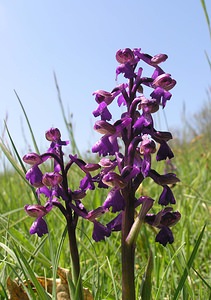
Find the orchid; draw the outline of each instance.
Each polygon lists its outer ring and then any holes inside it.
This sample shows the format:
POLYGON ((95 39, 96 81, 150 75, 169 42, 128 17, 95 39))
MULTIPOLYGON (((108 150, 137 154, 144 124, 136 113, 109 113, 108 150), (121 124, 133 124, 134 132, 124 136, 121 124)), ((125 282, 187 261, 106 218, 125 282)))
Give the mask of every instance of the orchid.
POLYGON ((41 154, 32 153, 24 154, 23 161, 32 166, 26 173, 26 178, 31 185, 35 187, 38 201, 39 204, 25 205, 25 210, 28 215, 36 218, 29 230, 30 234, 36 234, 40 237, 48 233, 47 216, 53 208, 58 208, 66 219, 72 265, 73 273, 73 281, 75 286, 79 284, 79 293, 80 299, 83 299, 83 292, 80 274, 80 264, 75 231, 79 216, 93 223, 93 238, 97 241, 102 240, 109 236, 111 231, 105 226, 99 223, 97 219, 101 214, 105 213, 108 209, 103 207, 97 208, 91 211, 87 211, 82 202, 87 190, 95 189, 94 181, 90 173, 90 172, 100 168, 100 164, 90 163, 86 164, 83 160, 79 159, 76 155, 69 155, 69 160, 65 165, 64 158, 63 147, 68 145, 68 141, 61 141, 61 134, 58 128, 50 128, 45 135, 46 139, 50 142, 50 146, 45 153, 41 154), (69 186, 68 179, 68 173, 73 165, 74 163, 83 171, 85 175, 78 184, 78 188, 74 189, 69 186), (42 172, 42 164, 46 164, 49 160, 53 162, 53 171, 52 169, 48 172, 42 172), (40 196, 44 194, 45 203, 42 205, 43 197, 40 196))
POLYGON ((95 131, 102 135, 92 148, 92 152, 99 154, 99 162, 87 163, 76 155, 70 154, 65 165, 63 147, 68 145, 69 141, 62 141, 60 132, 58 128, 51 128, 46 132, 45 137, 50 142, 50 146, 44 154, 28 153, 23 158, 24 162, 32 166, 26 173, 26 178, 31 185, 35 187, 39 203, 35 205, 26 205, 25 209, 28 215, 36 218, 30 229, 31 234, 36 234, 40 237, 48 232, 46 220, 47 215, 53 208, 57 207, 66 219, 71 253, 76 284, 80 274, 80 265, 75 232, 79 217, 93 223, 93 230, 92 237, 97 242, 104 240, 112 235, 116 231, 121 231, 122 271, 122 300, 135 300, 135 272, 134 265, 136 244, 142 225, 150 226, 156 229, 155 241, 165 246, 174 242, 173 230, 169 228, 178 222, 182 216, 169 205, 177 204, 170 185, 175 185, 179 180, 173 172, 159 174, 154 168, 153 154, 157 162, 171 159, 175 156, 167 142, 173 138, 170 132, 160 131, 155 128, 153 116, 160 108, 164 109, 171 96, 170 90, 175 86, 176 82, 169 73, 165 73, 159 64, 164 62, 168 57, 164 54, 158 54, 153 56, 143 53, 139 48, 131 49, 127 48, 116 52, 116 58, 119 65, 116 69, 116 81, 122 76, 126 82, 119 84, 111 91, 98 90, 93 93, 98 106, 93 112, 94 117, 99 117, 94 126, 95 131), (103 200, 102 205, 89 211, 84 207, 83 200, 88 191, 93 191, 97 188, 108 189, 107 197, 103 200), (163 189, 157 199, 153 199, 148 195, 140 195, 139 187, 146 178, 150 178, 163 189), (74 164, 81 170, 83 175, 76 189, 70 187, 68 175, 74 164), (122 106, 119 119, 112 121, 112 114, 110 110, 110 104, 116 102, 118 107, 122 106), (43 173, 41 165, 49 160, 53 160, 53 170, 43 173), (100 223, 100 217, 105 213, 112 215, 111 219, 107 224, 100 223), (144 76, 144 69, 141 63, 149 65, 152 69, 151 77, 144 76), (149 213, 156 202, 162 208, 157 212, 149 213), (41 194, 45 195, 46 203, 41 205, 41 194))
POLYGON ((99 90, 93 93, 98 106, 93 113, 94 117, 101 117, 94 125, 94 129, 103 135, 97 143, 92 148, 93 153, 97 153, 106 160, 106 165, 101 164, 101 170, 98 176, 107 186, 111 187, 103 204, 111 213, 120 212, 117 216, 106 225, 110 231, 122 231, 122 299, 135 299, 134 272, 134 261, 136 241, 142 224, 146 223, 161 230, 156 235, 155 240, 164 246, 174 241, 173 233, 169 227, 175 225, 179 220, 181 216, 179 212, 173 212, 173 207, 166 207, 177 203, 170 186, 180 181, 174 173, 159 174, 152 167, 152 155, 156 155, 157 162, 175 157, 167 142, 172 138, 171 132, 163 132, 156 129, 154 123, 153 116, 160 108, 164 109, 172 95, 170 91, 176 84, 176 80, 172 78, 170 74, 165 72, 159 65, 169 57, 163 53, 152 56, 142 52, 139 48, 131 49, 127 48, 117 51, 116 59, 119 64, 116 70, 116 81, 121 75, 128 81, 118 85, 111 92, 99 90), (164 188, 157 200, 162 209, 156 214, 148 213, 156 201, 144 195, 138 198, 138 190, 140 185, 148 176, 157 184, 164 188), (120 118, 112 123, 107 122, 113 119, 109 104, 116 101, 117 105, 125 107, 125 111, 120 114, 120 118), (145 77, 143 64, 148 64, 152 69, 151 77, 145 77), (141 206, 138 216, 135 220, 135 211, 141 206))

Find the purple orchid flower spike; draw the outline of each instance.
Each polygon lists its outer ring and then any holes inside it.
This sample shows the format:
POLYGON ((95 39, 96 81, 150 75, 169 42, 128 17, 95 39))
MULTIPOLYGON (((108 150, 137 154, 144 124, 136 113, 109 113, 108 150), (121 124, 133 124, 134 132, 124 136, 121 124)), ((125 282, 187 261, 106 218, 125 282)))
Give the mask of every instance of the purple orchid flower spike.
MULTIPOLYGON (((122 249, 123 299, 135 299, 135 292, 130 292, 128 287, 134 291, 134 275, 130 268, 134 263, 134 251, 138 232, 145 221, 150 225, 160 229, 155 240, 165 246, 174 241, 170 225, 167 221, 168 216, 172 227, 181 218, 179 213, 170 211, 164 208, 161 212, 150 217, 150 214, 146 215, 145 204, 149 211, 156 201, 150 198, 143 204, 136 198, 139 187, 148 176, 157 184, 162 186, 163 190, 157 201, 161 206, 174 205, 176 201, 170 186, 180 181, 174 173, 159 174, 152 168, 154 163, 175 157, 167 142, 172 138, 171 132, 161 132, 155 128, 153 116, 160 108, 165 108, 172 95, 170 91, 177 84, 175 80, 159 66, 169 58, 166 54, 150 55, 142 52, 140 48, 131 49, 125 48, 117 51, 116 59, 119 64, 116 69, 116 80, 122 78, 127 81, 115 87, 110 93, 100 90, 94 93, 98 106, 93 114, 101 119, 96 121, 94 129, 102 135, 92 148, 92 152, 104 157, 100 172, 95 176, 95 180, 103 183, 108 190, 108 194, 101 207, 108 209, 110 213, 119 213, 106 226, 110 232, 122 230, 122 249), (119 119, 111 123, 113 117, 109 106, 116 103, 122 109, 119 119), (144 75, 144 63, 153 70, 150 77, 144 75), (141 205, 142 216, 135 220, 136 208, 141 205), (157 160, 151 160, 154 154, 157 160)), ((103 226, 102 231, 106 237, 106 231, 103 226)), ((89 177, 89 184, 93 180, 89 177)))

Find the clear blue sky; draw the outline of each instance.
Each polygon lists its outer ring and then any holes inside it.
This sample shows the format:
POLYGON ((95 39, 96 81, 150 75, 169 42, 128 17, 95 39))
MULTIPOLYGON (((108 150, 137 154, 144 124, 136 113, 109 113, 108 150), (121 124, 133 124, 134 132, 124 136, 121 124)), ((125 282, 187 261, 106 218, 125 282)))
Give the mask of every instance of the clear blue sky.
MULTIPOLYGON (((57 95, 52 72, 56 72, 61 91, 62 97, 66 111, 73 114, 73 120, 77 142, 80 150, 84 151, 94 144, 98 137, 91 128, 95 120, 91 112, 97 107, 91 92, 98 89, 111 90, 115 85, 115 69, 117 65, 115 58, 115 54, 118 49, 128 47, 141 47, 142 51, 150 54, 165 53, 170 57, 162 66, 165 71, 171 74, 177 81, 177 86, 172 90, 173 96, 167 107, 166 112, 169 128, 181 127, 181 118, 184 102, 186 109, 186 116, 190 117, 201 108, 202 103, 206 100, 206 91, 211 83, 210 78, 211 73, 204 53, 205 49, 211 56, 211 43, 206 22, 200 0, 157 1, 125 0, 98 1, 45 0, 27 1, 20 0, 16 1, 0 1, 0 34, 1 38, 0 59, 0 131, 2 132, 4 119, 8 114, 8 126, 16 144, 20 151, 25 152, 29 150, 23 139, 23 130, 30 145, 28 130, 21 110, 14 92, 16 90, 26 110, 38 142, 41 147, 45 144, 43 137, 46 130, 52 126, 62 129, 64 140, 67 136, 57 99, 57 95)), ((211 15, 211 2, 207 0, 207 8, 211 15)), ((165 131, 165 124, 161 128, 157 128, 165 131)), ((161 112, 160 119, 164 118, 161 112)))

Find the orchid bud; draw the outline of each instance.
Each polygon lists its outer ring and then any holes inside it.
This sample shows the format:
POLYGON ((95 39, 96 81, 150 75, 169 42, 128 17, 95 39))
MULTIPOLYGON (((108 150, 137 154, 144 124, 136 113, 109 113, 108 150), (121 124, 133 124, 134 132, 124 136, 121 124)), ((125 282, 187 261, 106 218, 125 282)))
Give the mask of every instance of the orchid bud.
POLYGON ((100 168, 100 165, 96 163, 87 163, 83 168, 84 170, 90 172, 90 171, 94 171, 100 168))
POLYGON ((28 164, 33 165, 37 165, 42 163, 42 158, 40 157, 41 156, 35 153, 29 153, 23 156, 23 161, 28 164))
POLYGON ((102 134, 114 134, 116 130, 115 128, 116 127, 107 122, 103 120, 100 120, 96 122, 94 126, 94 129, 98 132, 102 134))
POLYGON ((122 50, 121 49, 117 51, 116 55, 116 59, 120 64, 124 64, 128 62, 130 62, 134 60, 134 54, 132 50, 128 48, 126 48, 122 50))
POLYGON ((141 142, 140 151, 141 154, 148 154, 155 153, 156 151, 156 146, 155 142, 147 137, 147 135, 143 135, 143 141, 141 142))
POLYGON ((102 158, 99 163, 100 166, 106 168, 113 166, 113 162, 108 158, 102 158))
POLYGON ((159 109, 159 104, 157 100, 152 98, 153 99, 148 99, 144 96, 143 95, 139 98, 141 98, 141 101, 138 106, 138 109, 142 109, 144 112, 149 113, 154 113, 158 111, 159 109))
POLYGON ((156 87, 160 87, 167 91, 173 88, 176 84, 176 80, 172 79, 170 74, 163 73, 165 74, 162 74, 156 77, 152 84, 152 86, 156 88, 156 87))
POLYGON ((47 211, 46 207, 45 207, 41 205, 36 205, 37 204, 33 205, 25 205, 25 207, 24 208, 27 214, 32 217, 39 218, 37 217, 42 217, 47 214, 48 211, 47 211))
POLYGON ((50 173, 45 173, 43 176, 43 177, 42 181, 44 185, 53 187, 54 186, 55 186, 61 183, 63 179, 61 174, 56 172, 52 172, 50 173))
POLYGON ((158 65, 160 63, 165 61, 168 57, 166 54, 158 54, 156 55, 151 58, 151 63, 153 63, 153 65, 158 65))
POLYGON ((111 187, 117 187, 121 189, 125 187, 127 184, 127 182, 118 174, 114 172, 111 172, 107 173, 107 174, 103 176, 102 181, 105 184, 111 187))
POLYGON ((45 136, 48 141, 51 141, 56 142, 60 140, 61 136, 60 130, 57 128, 53 128, 49 129, 47 132, 46 130, 45 136))
POLYGON ((113 101, 114 97, 112 93, 102 90, 98 90, 94 92, 93 95, 95 95, 95 99, 98 104, 104 101, 105 102, 107 103, 105 104, 109 104, 113 101))

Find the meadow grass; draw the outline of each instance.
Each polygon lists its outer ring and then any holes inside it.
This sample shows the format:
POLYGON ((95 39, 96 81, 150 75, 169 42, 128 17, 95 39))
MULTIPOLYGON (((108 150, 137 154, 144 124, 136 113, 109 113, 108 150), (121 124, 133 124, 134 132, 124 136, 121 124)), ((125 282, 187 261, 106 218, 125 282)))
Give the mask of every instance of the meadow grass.
MULTIPOLYGON (((176 169, 176 173, 181 181, 173 189, 177 202, 176 207, 182 214, 181 220, 173 229, 175 241, 172 245, 164 247, 154 241, 155 233, 147 225, 143 226, 137 241, 136 262, 136 275, 137 297, 138 300, 150 251, 152 255, 153 270, 151 275, 152 281, 152 299, 211 299, 211 243, 210 238, 211 220, 211 174, 210 170, 211 162, 211 151, 210 142, 207 142, 200 136, 188 143, 177 141, 171 143, 176 157, 172 161, 176 169)), ((32 219, 26 215, 23 209, 24 205, 35 203, 35 198, 32 188, 21 178, 21 171, 5 168, 0 177, 0 201, 1 217, 0 228, 1 236, 0 247, 0 280, 1 284, 0 299, 6 299, 6 284, 7 278, 18 278, 23 281, 29 278, 34 283, 35 275, 55 279, 57 266, 68 268, 70 264, 69 250, 65 230, 65 221, 56 209, 46 217, 50 234, 41 238, 28 234, 32 219)), ((84 220, 80 220, 77 231, 78 242, 81 259, 81 268, 83 283, 92 293, 95 299, 121 299, 121 280, 120 233, 114 233, 104 242, 95 243, 92 239, 93 224, 84 220)), ((84 201, 86 206, 91 209, 100 206, 106 197, 106 190, 97 190, 88 194, 84 201)), ((160 194, 160 188, 150 180, 146 180, 139 190, 140 195, 149 195, 156 200, 160 194)), ((74 170, 69 179, 72 186, 76 185, 81 175, 74 170)), ((33 291, 27 290, 30 299, 48 299, 47 293, 43 297, 41 290, 38 298, 34 298, 33 291)), ((165 163, 161 162, 158 171, 163 172, 166 167, 165 163)), ((107 214, 105 221, 109 218, 107 214)))

